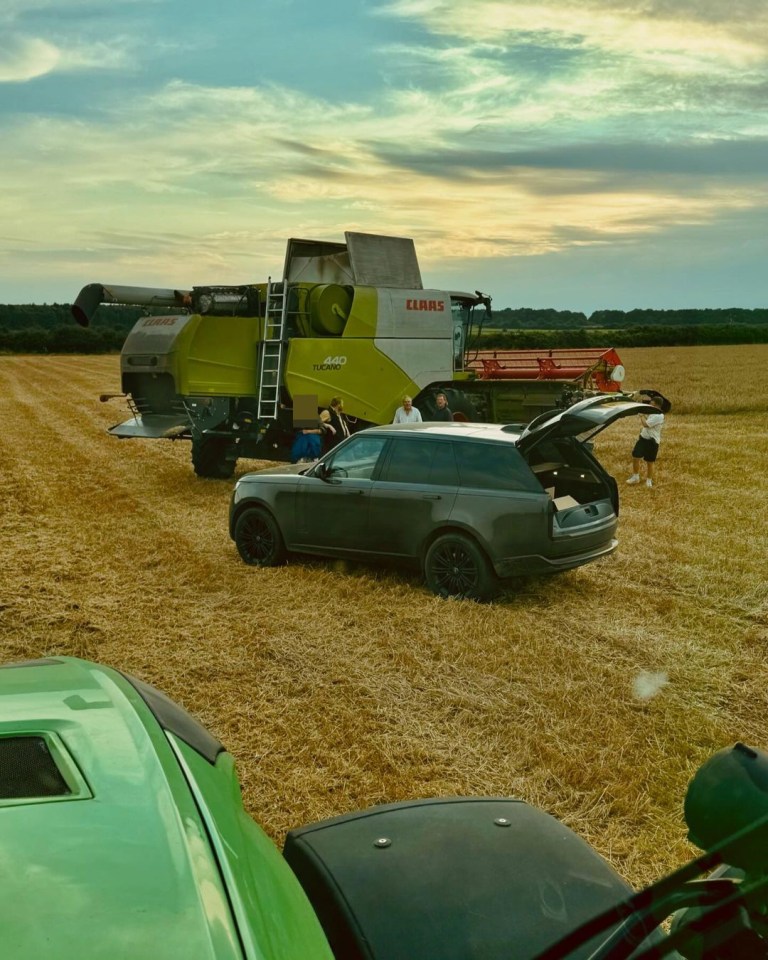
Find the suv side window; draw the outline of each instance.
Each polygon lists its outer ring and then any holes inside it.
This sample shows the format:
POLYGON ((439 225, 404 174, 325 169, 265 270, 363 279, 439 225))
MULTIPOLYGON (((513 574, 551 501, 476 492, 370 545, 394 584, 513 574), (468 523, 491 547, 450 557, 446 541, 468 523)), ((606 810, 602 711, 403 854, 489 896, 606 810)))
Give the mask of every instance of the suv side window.
POLYGON ((542 489, 516 449, 510 445, 469 442, 460 442, 455 447, 462 487, 472 487, 481 489, 507 491, 529 491, 542 492, 542 489))
POLYGON ((458 476, 452 443, 415 438, 396 438, 392 440, 391 452, 381 480, 391 482, 428 484, 446 486, 458 486, 458 476))
POLYGON ((341 477, 347 477, 359 479, 371 479, 380 456, 387 442, 387 438, 381 437, 359 436, 347 443, 334 455, 325 462, 331 473, 341 477))
POLYGON ((433 443, 434 453, 430 468, 430 484, 459 487, 459 478, 454 451, 454 444, 447 442, 433 443))

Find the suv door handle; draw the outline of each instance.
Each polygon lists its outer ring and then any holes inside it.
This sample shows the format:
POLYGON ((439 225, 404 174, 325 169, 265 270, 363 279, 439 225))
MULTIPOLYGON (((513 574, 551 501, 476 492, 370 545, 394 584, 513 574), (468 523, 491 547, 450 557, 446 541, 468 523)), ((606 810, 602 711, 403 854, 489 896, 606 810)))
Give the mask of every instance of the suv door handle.
POLYGON ((362 489, 358 489, 354 490, 350 490, 346 491, 346 494, 352 496, 359 495, 357 496, 362 496, 364 492, 362 489))
POLYGON ((421 499, 430 500, 439 500, 441 499, 441 495, 435 494, 423 494, 421 499))

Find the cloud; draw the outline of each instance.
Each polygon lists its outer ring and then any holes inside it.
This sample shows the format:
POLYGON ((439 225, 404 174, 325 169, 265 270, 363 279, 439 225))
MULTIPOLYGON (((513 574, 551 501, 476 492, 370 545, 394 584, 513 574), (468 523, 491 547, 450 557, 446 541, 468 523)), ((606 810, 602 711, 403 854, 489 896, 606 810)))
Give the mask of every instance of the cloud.
POLYGON ((182 283, 213 275, 222 283, 259 275, 281 261, 286 236, 340 237, 347 228, 414 236, 423 261, 539 255, 585 246, 629 244, 674 226, 713 223, 720 217, 768 204, 768 191, 755 176, 764 141, 657 146, 628 141, 611 144, 560 143, 504 151, 473 147, 472 115, 452 112, 453 91, 437 96, 410 90, 393 90, 377 109, 360 103, 333 103, 284 88, 210 88, 174 81, 147 98, 116 104, 113 116, 103 115, 99 122, 46 119, 16 124, 5 168, 0 214, 9 232, 23 238, 46 237, 45 249, 82 249, 82 257, 103 262, 106 248, 119 282, 149 282, 164 275, 182 283), (694 155, 708 178, 685 174, 694 155), (741 176, 728 176, 728 165, 738 159, 741 176), (167 238, 169 224, 188 247, 167 238))
POLYGON ((757 63, 764 59, 768 45, 768 13, 762 0, 740 0, 737 11, 734 6, 686 0, 678 2, 648 2, 644 0, 569 0, 540 0, 534 3, 511 0, 475 0, 471 5, 459 0, 394 0, 380 9, 380 14, 419 21, 433 34, 498 42, 531 42, 567 46, 584 46, 656 60, 673 56, 680 67, 697 62, 757 63))
POLYGON ((768 136, 757 138, 736 138, 717 140, 695 140, 685 143, 657 144, 638 141, 606 143, 560 143, 551 146, 525 150, 502 150, 472 149, 471 142, 463 148, 445 147, 440 149, 418 150, 388 142, 371 144, 372 149, 386 162, 418 173, 453 179, 512 174, 521 167, 539 170, 599 171, 608 174, 624 173, 634 175, 634 182, 643 177, 649 179, 660 174, 672 176, 681 175, 690 180, 692 175, 708 177, 726 177, 730 180, 742 177, 763 179, 768 168, 768 136))
POLYGON ((56 46, 42 39, 21 36, 6 33, 0 42, 0 82, 24 82, 49 73, 56 69, 61 60, 61 52, 56 46))
MULTIPOLYGON (((766 80, 755 64, 761 48, 761 18, 750 38, 709 4, 669 3, 625 4, 544 2, 536 7, 508 1, 398 0, 386 9, 423 27, 408 33, 408 41, 370 49, 386 80, 376 88, 347 91, 345 100, 317 97, 310 76, 297 69, 295 90, 263 79, 253 85, 218 86, 192 81, 153 82, 149 66, 136 76, 141 36, 116 31, 90 45, 85 39, 92 23, 52 41, 8 32, 0 43, 0 81, 17 82, 63 71, 122 69, 118 84, 89 86, 86 112, 60 120, 51 112, 0 118, 5 145, 0 217, 11 240, 0 242, 8 276, 22 260, 22 249, 45 250, 56 270, 78 263, 112 263, 118 281, 145 283, 164 276, 179 282, 238 282, 279 265, 287 235, 339 238, 347 228, 414 236, 423 261, 533 256, 588 247, 629 246, 672 229, 708 224, 768 205, 768 188, 761 183, 768 146, 764 109, 766 80), (691 27, 692 44, 683 43, 683 26, 691 27)), ((169 41, 159 30, 151 43, 169 41)))
POLYGON ((0 83, 14 83, 27 82, 50 74, 94 69, 103 70, 121 69, 130 62, 129 58, 130 42, 124 38, 114 37, 107 42, 56 44, 39 37, 32 37, 7 31, 0 42, 0 83))
POLYGON ((717 65, 690 71, 660 60, 644 60, 612 54, 584 45, 568 50, 542 41, 529 47, 517 36, 506 46, 473 41, 388 47, 386 53, 393 63, 406 63, 407 69, 400 70, 401 84, 388 90, 388 105, 393 112, 412 112, 419 143, 426 146, 437 133, 444 142, 457 135, 468 149, 539 148, 554 141, 620 143, 632 139, 669 144, 679 140, 745 138, 768 133, 764 115, 766 84, 765 71, 717 65))

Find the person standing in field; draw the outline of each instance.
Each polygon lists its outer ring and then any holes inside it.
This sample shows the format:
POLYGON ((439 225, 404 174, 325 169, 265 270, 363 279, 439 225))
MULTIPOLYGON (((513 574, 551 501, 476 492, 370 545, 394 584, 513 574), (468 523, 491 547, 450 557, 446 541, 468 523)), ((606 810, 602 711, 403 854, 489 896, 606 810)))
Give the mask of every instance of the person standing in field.
POLYGON ((401 407, 397 408, 393 421, 394 424, 405 423, 417 423, 422 422, 422 416, 418 409, 413 406, 412 398, 406 395, 403 398, 401 407))
POLYGON ((642 428, 632 452, 633 472, 626 482, 630 485, 635 485, 641 482, 641 467, 643 461, 646 465, 646 486, 652 489, 654 485, 654 467, 658 454, 661 437, 661 432, 665 418, 661 410, 663 403, 663 397, 653 397, 649 402, 658 409, 657 413, 640 416, 642 428))
POLYGON ((436 409, 431 419, 440 422, 453 422, 453 415, 448 405, 448 400, 445 392, 438 392, 435 397, 436 409))

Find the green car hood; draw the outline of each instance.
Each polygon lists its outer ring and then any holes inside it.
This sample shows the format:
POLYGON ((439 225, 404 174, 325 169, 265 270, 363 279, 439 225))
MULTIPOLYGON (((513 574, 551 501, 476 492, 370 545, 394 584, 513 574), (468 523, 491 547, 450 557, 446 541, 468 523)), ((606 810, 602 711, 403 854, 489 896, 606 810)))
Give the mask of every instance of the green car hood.
MULTIPOLYGON (((16 960, 104 960, 200 960, 230 958, 330 957, 316 920, 291 873, 272 843, 242 810, 232 758, 208 735, 220 752, 208 750, 207 758, 174 732, 162 727, 132 682, 117 671, 65 657, 0 668, 0 889, 0 923, 5 955, 16 960), (42 772, 39 791, 13 783, 13 758, 19 745, 39 749, 55 763, 56 775, 42 772), (223 838, 217 820, 225 821, 223 838)), ((26 760, 19 775, 25 777, 31 765, 26 760)))

